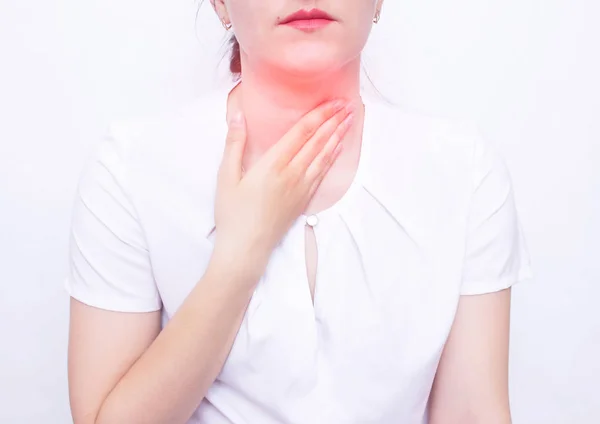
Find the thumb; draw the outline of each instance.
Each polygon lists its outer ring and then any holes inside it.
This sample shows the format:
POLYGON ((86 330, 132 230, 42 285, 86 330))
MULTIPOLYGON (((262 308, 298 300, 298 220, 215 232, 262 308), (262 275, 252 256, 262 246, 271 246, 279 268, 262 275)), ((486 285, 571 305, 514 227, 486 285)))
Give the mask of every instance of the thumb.
POLYGON ((246 140, 246 127, 244 117, 242 111, 235 111, 230 117, 228 121, 228 131, 226 139, 224 155, 222 160, 220 176, 223 181, 227 184, 234 184, 240 181, 242 174, 242 161, 246 140))

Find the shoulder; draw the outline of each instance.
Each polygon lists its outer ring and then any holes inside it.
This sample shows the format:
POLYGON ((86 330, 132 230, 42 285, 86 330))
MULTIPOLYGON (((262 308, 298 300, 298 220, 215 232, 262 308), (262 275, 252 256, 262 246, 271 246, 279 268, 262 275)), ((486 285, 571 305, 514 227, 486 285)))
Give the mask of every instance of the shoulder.
POLYGON ((481 135, 477 123, 473 120, 440 115, 413 110, 387 103, 382 100, 370 99, 368 105, 373 111, 371 134, 374 149, 385 152, 384 156, 394 158, 400 155, 410 155, 412 159, 431 160, 443 158, 443 162, 457 161, 468 166, 481 135))
POLYGON ((421 234, 425 239, 437 240, 441 231, 460 227, 459 223, 464 222, 482 162, 481 151, 492 152, 474 120, 424 113, 390 105, 381 100, 369 99, 366 105, 372 111, 365 123, 365 137, 362 144, 367 148, 365 171, 363 175, 365 188, 400 222, 417 236, 421 234), (437 226, 445 222, 443 229, 437 226))
POLYGON ((461 191, 467 190, 471 187, 474 176, 481 164, 482 157, 501 159, 496 148, 484 137, 478 124, 475 120, 427 113, 396 106, 370 97, 365 104, 372 111, 365 124, 365 136, 368 143, 370 168, 376 178, 389 181, 408 180, 415 183, 442 184, 448 193, 455 189, 461 191))
POLYGON ((161 113, 138 116, 111 122, 108 128, 108 140, 124 166, 131 171, 148 172, 152 170, 170 173, 169 168, 178 169, 187 166, 206 168, 218 166, 223 147, 222 132, 226 129, 225 114, 221 112, 219 105, 221 101, 219 90, 213 89, 204 94, 161 113))
POLYGON ((102 160, 101 167, 109 170, 132 204, 144 225, 158 228, 167 220, 184 222, 184 218, 178 215, 193 210, 197 225, 203 228, 210 226, 216 180, 223 151, 227 126, 224 111, 220 110, 220 91, 214 90, 161 114, 141 116, 113 122, 109 126, 108 135, 99 146, 95 157, 102 160))

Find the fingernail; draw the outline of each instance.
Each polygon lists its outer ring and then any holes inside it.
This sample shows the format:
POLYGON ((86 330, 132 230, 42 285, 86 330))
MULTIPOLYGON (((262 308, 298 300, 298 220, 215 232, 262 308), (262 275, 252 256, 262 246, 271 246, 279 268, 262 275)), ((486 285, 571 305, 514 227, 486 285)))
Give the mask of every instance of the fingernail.
POLYGON ((229 121, 229 124, 234 126, 238 126, 242 125, 244 119, 243 114, 241 111, 237 111, 232 114, 229 121))
POLYGON ((356 106, 355 102, 351 102, 346 105, 346 112, 350 114, 351 113, 355 111, 356 106))

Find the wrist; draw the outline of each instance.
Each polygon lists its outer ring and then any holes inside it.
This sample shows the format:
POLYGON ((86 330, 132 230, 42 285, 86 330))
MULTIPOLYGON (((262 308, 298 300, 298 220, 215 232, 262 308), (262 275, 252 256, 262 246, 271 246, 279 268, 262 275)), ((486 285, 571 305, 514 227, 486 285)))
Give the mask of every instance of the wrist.
POLYGON ((245 249, 239 245, 230 245, 216 241, 209 265, 209 268, 212 272, 226 276, 226 278, 243 284, 255 285, 263 274, 268 261, 268 256, 260 253, 260 249, 245 249))

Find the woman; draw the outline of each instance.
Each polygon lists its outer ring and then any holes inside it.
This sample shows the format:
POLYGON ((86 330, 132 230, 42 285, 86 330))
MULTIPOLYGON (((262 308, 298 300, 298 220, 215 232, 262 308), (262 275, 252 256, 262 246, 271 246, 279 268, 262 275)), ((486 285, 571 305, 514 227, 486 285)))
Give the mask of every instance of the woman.
POLYGON ((469 123, 408 113, 359 95, 360 55, 373 23, 379 20, 383 0, 334 0, 318 2, 286 0, 212 0, 213 7, 226 28, 238 36, 231 65, 242 79, 225 90, 217 90, 166 118, 115 125, 82 178, 75 207, 72 231, 71 273, 66 284, 72 297, 69 355, 69 378, 72 413, 76 423, 252 423, 356 423, 505 424, 510 422, 507 380, 510 286, 531 275, 527 251, 515 209, 511 183, 503 160, 469 123))

